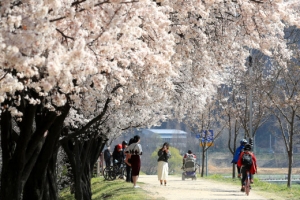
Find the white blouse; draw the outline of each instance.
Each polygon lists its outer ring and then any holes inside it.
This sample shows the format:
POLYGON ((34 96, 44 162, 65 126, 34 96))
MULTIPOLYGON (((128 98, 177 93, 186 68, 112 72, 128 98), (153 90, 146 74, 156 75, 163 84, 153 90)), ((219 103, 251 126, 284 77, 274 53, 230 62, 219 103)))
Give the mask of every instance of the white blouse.
POLYGON ((142 155, 142 146, 138 143, 134 143, 129 146, 128 147, 125 152, 127 151, 132 155, 142 155))

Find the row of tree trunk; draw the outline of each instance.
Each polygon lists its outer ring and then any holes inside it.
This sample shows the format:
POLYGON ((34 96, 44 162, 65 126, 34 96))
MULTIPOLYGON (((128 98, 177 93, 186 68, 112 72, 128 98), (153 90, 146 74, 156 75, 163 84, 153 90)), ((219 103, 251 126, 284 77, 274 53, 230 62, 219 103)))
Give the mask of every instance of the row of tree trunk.
POLYGON ((65 151, 71 165, 73 178, 75 186, 75 198, 78 200, 87 200, 91 199, 91 186, 90 182, 92 177, 93 167, 105 145, 107 138, 98 133, 91 133, 89 140, 80 140, 78 137, 68 138, 60 142, 60 138, 62 134, 64 120, 69 112, 70 107, 67 105, 60 109, 60 116, 55 112, 43 111, 41 107, 36 105, 21 105, 24 116, 22 122, 16 123, 8 110, 1 113, 1 136, 2 158, 2 165, 0 199, 11 200, 54 200, 58 199, 57 173, 57 156, 60 145, 65 151))

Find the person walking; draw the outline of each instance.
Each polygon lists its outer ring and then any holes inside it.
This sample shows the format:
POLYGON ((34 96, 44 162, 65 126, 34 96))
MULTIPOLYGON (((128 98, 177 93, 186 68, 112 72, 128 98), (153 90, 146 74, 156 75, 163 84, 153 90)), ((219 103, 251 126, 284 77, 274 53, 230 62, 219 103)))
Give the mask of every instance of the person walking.
POLYGON ((129 152, 129 147, 133 142, 133 140, 135 139, 131 138, 128 143, 128 145, 125 149, 124 151, 125 155, 126 172, 126 182, 133 182, 131 172, 132 171, 131 166, 131 160, 130 158, 131 156, 129 152))
POLYGON ((160 185, 163 185, 163 182, 166 187, 167 181, 169 168, 168 165, 168 161, 171 156, 171 154, 169 150, 169 143, 165 142, 162 147, 162 148, 159 149, 158 154, 158 163, 157 170, 158 180, 160 181, 160 185))
POLYGON ((141 165, 141 161, 140 157, 142 154, 142 146, 139 144, 140 140, 140 136, 136 135, 133 139, 133 143, 130 145, 128 149, 130 156, 131 165, 132 169, 132 173, 133 187, 136 188, 140 188, 138 187, 140 186, 136 185, 139 175, 141 165))
MULTIPOLYGON (((244 148, 247 143, 247 140, 246 139, 242 139, 240 142, 240 146, 236 149, 233 159, 231 163, 237 164, 239 158, 241 153, 242 152, 244 148)), ((238 173, 238 178, 241 178, 241 170, 239 166, 237 165, 236 164, 238 173)))
POLYGON ((108 146, 106 150, 104 152, 104 158, 106 166, 106 167, 111 166, 111 159, 110 146, 108 146))

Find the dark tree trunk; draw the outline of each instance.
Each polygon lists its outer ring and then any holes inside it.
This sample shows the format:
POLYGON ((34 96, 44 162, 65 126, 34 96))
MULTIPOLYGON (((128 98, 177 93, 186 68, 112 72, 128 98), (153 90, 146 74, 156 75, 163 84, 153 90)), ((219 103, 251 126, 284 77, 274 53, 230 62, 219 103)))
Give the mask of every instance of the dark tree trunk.
POLYGON ((232 166, 232 178, 235 178, 236 176, 236 164, 233 163, 232 166))
POLYGON ((48 131, 45 142, 34 167, 25 185, 23 193, 23 200, 58 200, 58 194, 56 178, 56 167, 57 155, 59 147, 59 138, 61 134, 63 126, 63 123, 69 111, 69 106, 65 106, 63 111, 61 109, 61 115, 58 116, 48 131))
POLYGON ((20 108, 23 114, 22 122, 18 122, 19 133, 17 134, 12 128, 12 118, 9 111, 5 110, 1 113, 1 142, 3 162, 2 166, 1 183, 0 199, 18 200, 21 199, 21 195, 25 184, 35 164, 42 147, 45 140, 44 135, 53 122, 57 115, 55 112, 45 112, 41 114, 37 108, 41 107, 36 105, 26 104, 26 101, 22 101, 20 108), (33 124, 35 118, 37 118, 36 114, 40 114, 38 122, 35 131, 33 129, 34 125, 33 124))
MULTIPOLYGON (((206 161, 205 163, 206 156, 205 153, 205 147, 202 147, 202 162, 201 173, 201 177, 205 176, 204 175, 204 169, 206 161)), ((204 143, 203 145, 205 145, 204 143)))
POLYGON ((5 112, 2 112, 0 123, 1 123, 1 136, 2 158, 2 162, 1 187, 1 191, 0 193, 1 197, 0 199, 10 199, 15 200, 20 199, 21 195, 21 186, 20 181, 21 179, 20 174, 20 170, 18 166, 16 161, 12 159, 13 154, 15 147, 16 144, 12 138, 12 119, 10 113, 7 111, 3 111, 5 112), (11 191, 14 190, 14 192, 11 191))
POLYGON ((92 195, 91 190, 91 180, 94 166, 100 154, 104 147, 105 143, 107 140, 102 136, 94 138, 90 138, 89 141, 81 141, 76 138, 67 140, 68 141, 62 141, 62 145, 67 155, 71 165, 73 178, 75 186, 75 200, 91 200, 92 195))
POLYGON ((292 150, 288 151, 288 174, 287 187, 288 187, 290 188, 292 184, 291 177, 292 179, 292 167, 293 159, 293 155, 291 151, 292 150))
MULTIPOLYGON (((236 143, 238 134, 237 136, 236 132, 237 134, 236 128, 235 131, 233 143, 233 150, 234 148, 233 157, 234 158, 236 151, 237 148, 236 143)), ((232 174, 232 178, 236 178, 236 173, 237 169, 236 171, 237 167, 236 168, 237 164, 233 163, 232 174)))

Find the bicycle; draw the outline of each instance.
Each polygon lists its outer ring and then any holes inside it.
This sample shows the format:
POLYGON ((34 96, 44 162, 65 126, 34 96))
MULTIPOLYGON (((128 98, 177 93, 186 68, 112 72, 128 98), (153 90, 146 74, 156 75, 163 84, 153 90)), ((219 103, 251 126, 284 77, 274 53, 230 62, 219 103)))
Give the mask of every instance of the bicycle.
POLYGON ((126 180, 126 167, 125 163, 121 163, 120 165, 116 164, 113 166, 106 167, 104 170, 103 177, 104 175, 105 180, 114 180, 118 177, 119 179, 123 179, 126 180))
POLYGON ((245 192, 248 197, 251 188, 250 183, 250 174, 249 170, 246 171, 247 177, 245 181, 245 192))
POLYGON ((103 171, 103 175, 105 180, 114 180, 116 178, 115 175, 114 169, 113 166, 107 166, 103 171))
POLYGON ((115 176, 115 178, 123 179, 126 180, 126 166, 124 162, 120 163, 122 164, 116 165, 114 166, 114 170, 116 178, 115 176))

